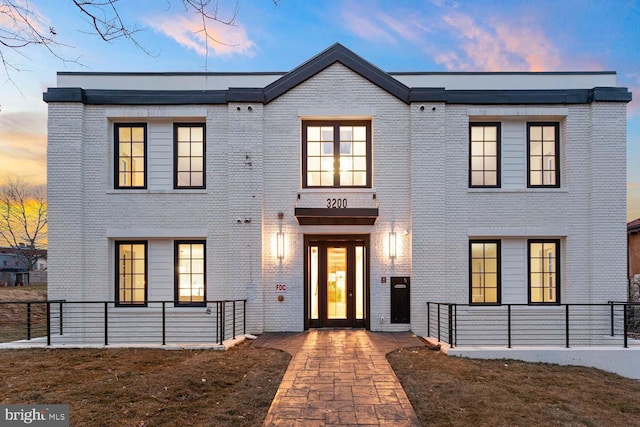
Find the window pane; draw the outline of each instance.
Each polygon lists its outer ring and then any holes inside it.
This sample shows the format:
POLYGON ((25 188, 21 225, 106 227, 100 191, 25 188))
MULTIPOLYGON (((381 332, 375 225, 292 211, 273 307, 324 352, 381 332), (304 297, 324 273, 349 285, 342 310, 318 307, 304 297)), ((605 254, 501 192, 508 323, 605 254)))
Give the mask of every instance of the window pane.
POLYGON ((204 128, 200 126, 196 126, 198 127, 194 127, 190 128, 191 132, 191 141, 194 142, 203 142, 204 138, 204 128))
POLYGON ((472 141, 471 146, 471 155, 474 156, 480 156, 484 154, 484 143, 481 141, 472 141))
POLYGON ((360 142, 354 142, 353 145, 353 154, 355 155, 362 156, 366 156, 366 144, 365 140, 360 142))
POLYGON ((497 127, 495 126, 486 126, 482 129, 484 129, 484 140, 487 141, 497 141, 497 127))
POLYGON ((353 159, 350 157, 341 157, 340 160, 340 170, 343 171, 349 171, 353 170, 353 159))
POLYGON ((364 126, 355 126, 353 129, 353 133, 354 135, 353 140, 356 141, 366 141, 366 127, 364 126))
POLYGON ((321 144, 317 142, 309 142, 307 145, 307 155, 310 156, 320 156, 321 154, 321 144))
POLYGON ((542 143, 538 141, 533 141, 532 139, 530 146, 530 155, 533 156, 537 156, 542 155, 542 143))
POLYGON ((491 141, 489 142, 485 142, 484 145, 484 153, 485 155, 494 156, 497 154, 496 146, 496 142, 495 141, 491 141))
POLYGON ((545 141, 555 140, 555 127, 553 126, 547 126, 543 127, 543 132, 542 136, 545 141))
POLYGON ((320 172, 308 172, 307 175, 307 185, 310 186, 319 186, 320 184, 320 172))
POLYGON ((530 184, 536 186, 542 185, 542 176, 541 172, 531 171, 530 174, 530 184))
POLYGON ((333 143, 322 142, 322 154, 325 155, 329 155, 333 154, 333 143))
POLYGON ((321 184, 319 185, 326 186, 332 186, 333 184, 333 171, 329 172, 322 172, 321 175, 321 184))
POLYGON ((484 127, 480 126, 472 126, 471 129, 471 141, 474 142, 482 142, 484 139, 484 127))
POLYGON ((482 171, 484 168, 484 158, 482 157, 472 157, 471 162, 471 166, 473 171, 482 171))
POLYGON ((535 141, 541 141, 542 139, 542 130, 540 126, 530 126, 530 139, 532 142, 535 141))
POLYGON ((203 158, 201 157, 192 157, 191 159, 191 163, 190 167, 192 172, 201 172, 203 169, 203 158))
POLYGON ((318 157, 308 157, 307 160, 307 167, 308 171, 318 171, 321 169, 320 164, 320 158, 318 157))
POLYGON ((497 185, 497 173, 495 172, 486 172, 485 174, 484 185, 488 186, 493 185, 497 185))
POLYGON ((144 172, 136 172, 132 173, 132 186, 137 187, 143 187, 145 183, 145 179, 144 172))
POLYGON ((340 127, 340 137, 341 141, 352 141, 353 139, 353 128, 351 127, 340 127))
POLYGON ((362 157, 355 157, 354 160, 354 164, 353 169, 356 171, 361 171, 365 170, 366 172, 366 158, 362 157))
POLYGON ((131 144, 129 143, 122 143, 122 141, 119 145, 119 156, 122 157, 130 157, 131 155, 131 144))
POLYGON ((196 156, 202 157, 204 155, 203 144, 201 143, 192 143, 191 146, 191 155, 196 156))
POLYGON ((313 127, 309 126, 307 129, 307 141, 320 141, 320 128, 318 127, 313 127))
POLYGON ((185 157, 191 155, 191 144, 189 143, 178 143, 178 151, 177 155, 180 157, 185 157))
POLYGON ((545 156, 550 155, 555 155, 555 141, 544 141, 543 144, 543 153, 545 156))
POLYGON ((134 142, 144 142, 144 128, 142 127, 134 127, 132 128, 131 129, 131 140, 134 142))
POLYGON ((119 130, 118 134, 118 138, 120 142, 130 142, 131 140, 131 128, 127 127, 120 127, 119 130))
POLYGON ((343 154, 352 154, 352 143, 350 142, 341 142, 340 145, 340 153, 343 154))
POLYGON ((177 128, 177 138, 179 142, 189 142, 191 139, 190 134, 191 128, 187 127, 182 127, 182 126, 177 128))
POLYGON ((354 172, 353 177, 353 185, 356 186, 366 186, 367 184, 367 179, 366 172, 354 172))
POLYGON ((321 141, 333 141, 333 127, 322 127, 321 130, 321 141))
POLYGON ((472 172, 471 175, 471 184, 474 185, 484 185, 484 173, 482 172, 472 172))
POLYGON ((343 186, 348 186, 353 185, 353 173, 351 172, 341 172, 340 175, 340 184, 343 186))
POLYGON ((178 158, 178 166, 177 164, 178 171, 189 171, 190 162, 190 158, 186 157, 180 157, 182 158, 178 158))

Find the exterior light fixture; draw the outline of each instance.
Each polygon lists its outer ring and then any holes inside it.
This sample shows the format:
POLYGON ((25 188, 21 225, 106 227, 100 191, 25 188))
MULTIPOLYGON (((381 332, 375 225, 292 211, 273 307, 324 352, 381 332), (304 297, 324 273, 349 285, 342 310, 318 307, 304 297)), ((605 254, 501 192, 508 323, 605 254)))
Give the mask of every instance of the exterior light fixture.
POLYGON ((389 234, 389 248, 388 246, 389 252, 389 258, 391 259, 395 259, 397 254, 396 248, 397 242, 396 235, 395 231, 391 231, 389 234))
POLYGON ((281 260, 284 258, 285 248, 285 237, 284 232, 281 231, 277 233, 276 238, 277 258, 281 260))

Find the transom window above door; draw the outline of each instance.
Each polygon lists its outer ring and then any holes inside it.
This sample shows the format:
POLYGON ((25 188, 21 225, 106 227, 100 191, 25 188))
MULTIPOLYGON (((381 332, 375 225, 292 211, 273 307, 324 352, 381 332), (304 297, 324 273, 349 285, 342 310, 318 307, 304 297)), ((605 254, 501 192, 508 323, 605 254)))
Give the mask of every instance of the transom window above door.
POLYGON ((303 187, 371 187, 371 121, 303 121, 302 152, 303 156, 302 173, 303 187))

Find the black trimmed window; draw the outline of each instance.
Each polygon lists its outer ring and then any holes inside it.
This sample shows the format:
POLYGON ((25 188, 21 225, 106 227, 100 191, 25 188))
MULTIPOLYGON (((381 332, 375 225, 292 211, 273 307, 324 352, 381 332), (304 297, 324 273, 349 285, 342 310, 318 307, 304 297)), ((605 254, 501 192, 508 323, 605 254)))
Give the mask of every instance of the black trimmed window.
POLYGON ((470 129, 469 136, 470 144, 469 187, 500 187, 500 138, 501 128, 500 123, 470 123, 470 129))
POLYGON ((116 304, 120 306, 146 306, 147 302, 147 241, 115 241, 115 248, 116 270, 116 304))
POLYGON ((202 306, 206 305, 206 245, 205 241, 175 241, 175 306, 202 306))
POLYGON ((560 304, 560 240, 544 240, 532 239, 528 241, 528 271, 529 303, 539 303, 560 304))
POLYGON ((302 171, 303 187, 361 187, 370 188, 372 184, 371 139, 371 121, 303 121, 302 138, 302 171))
POLYGON ((469 250, 470 298, 470 304, 499 304, 501 291, 501 242, 498 240, 473 240, 469 242, 469 250))
POLYGON ((541 187, 560 187, 560 171, 559 154, 560 150, 559 137, 559 123, 527 123, 527 170, 528 168, 527 183, 528 187, 532 188, 541 187))
POLYGON ((205 124, 196 124, 176 123, 174 126, 174 188, 186 189, 205 188, 205 124))
POLYGON ((118 189, 146 189, 147 129, 146 123, 133 123, 119 124, 115 123, 114 128, 115 151, 114 162, 115 177, 114 187, 118 189))

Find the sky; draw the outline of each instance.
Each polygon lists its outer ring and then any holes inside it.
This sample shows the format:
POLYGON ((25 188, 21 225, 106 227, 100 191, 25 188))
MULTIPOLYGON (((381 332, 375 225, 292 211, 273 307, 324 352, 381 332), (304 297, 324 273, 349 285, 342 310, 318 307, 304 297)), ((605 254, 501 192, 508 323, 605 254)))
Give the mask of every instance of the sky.
MULTIPOLYGON (((41 47, 31 47, 18 52, 2 48, 3 57, 18 70, 0 70, 0 177, 19 176, 35 184, 46 183, 46 137, 47 107, 41 95, 49 87, 56 87, 56 71, 151 71, 226 72, 289 71, 337 42, 387 72, 414 71, 616 71, 618 85, 629 88, 635 98, 627 107, 627 220, 640 218, 640 1, 608 0, 477 0, 359 0, 218 0, 218 18, 225 19, 235 18, 233 25, 214 25, 210 27, 218 43, 210 43, 207 50, 198 29, 198 17, 185 12, 181 0, 123 0, 116 3, 120 15, 128 26, 141 30, 135 34, 138 46, 125 38, 106 42, 91 33, 91 27, 70 0, 13 0, 32 9, 38 15, 34 22, 42 28, 54 28, 56 45, 50 51, 41 47)), ((8 26, 2 11, 6 0, 0 0, 0 32, 8 26)))

